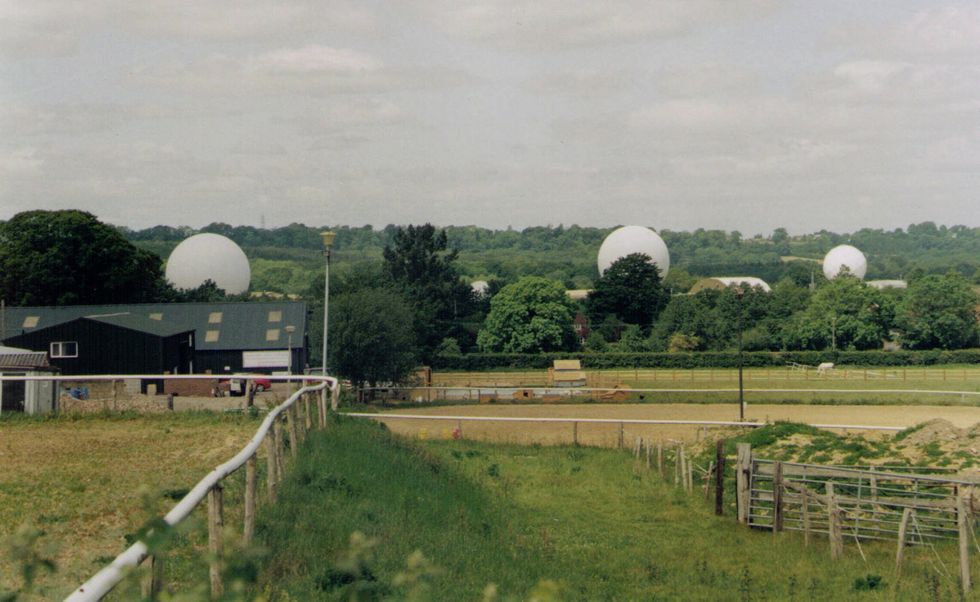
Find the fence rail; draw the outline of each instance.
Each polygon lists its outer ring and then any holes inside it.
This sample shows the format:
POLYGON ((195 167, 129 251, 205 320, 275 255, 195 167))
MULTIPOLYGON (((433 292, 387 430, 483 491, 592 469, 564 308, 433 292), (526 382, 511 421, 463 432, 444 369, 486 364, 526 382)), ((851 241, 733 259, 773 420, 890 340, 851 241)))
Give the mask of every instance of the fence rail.
POLYGON ((749 444, 739 444, 736 462, 736 500, 738 520, 751 527, 779 532, 784 530, 802 532, 807 543, 815 536, 827 536, 832 558, 843 556, 845 542, 853 540, 862 556, 860 542, 865 541, 891 541, 896 543, 896 572, 900 571, 907 545, 930 546, 946 539, 959 541, 960 563, 960 584, 965 595, 972 589, 968 551, 976 539, 972 523, 980 502, 977 492, 980 481, 925 474, 911 474, 884 470, 847 468, 776 461, 753 457, 749 444))
MULTIPOLYGON (((451 401, 459 402, 470 401, 489 402, 509 398, 520 401, 532 401, 537 400, 548 402, 586 398, 603 401, 623 401, 636 397, 643 399, 649 396, 692 395, 739 394, 739 388, 653 388, 631 387, 576 387, 489 385, 479 386, 461 385, 413 386, 365 387, 361 389, 362 395, 370 399, 393 399, 418 402, 451 401)), ((900 395, 911 395, 923 397, 958 397, 962 400, 980 400, 980 391, 941 390, 937 389, 879 389, 805 388, 750 388, 742 388, 745 393, 765 395, 794 394, 829 395, 872 395, 877 394, 900 395)))
MULTIPOLYGON (((207 498, 209 521, 209 548, 212 554, 210 576, 212 597, 217 598, 222 595, 221 565, 223 512, 222 481, 242 468, 246 467, 243 538, 247 543, 253 537, 257 494, 257 459, 260 446, 265 442, 268 447, 268 483, 269 499, 273 501, 285 467, 283 429, 288 429, 292 455, 296 454, 297 444, 314 425, 313 406, 317 407, 316 418, 319 428, 325 428, 328 409, 327 396, 315 393, 329 391, 334 408, 339 394, 338 380, 334 377, 306 375, 302 379, 316 384, 302 387, 282 403, 269 411, 249 443, 231 459, 217 467, 195 485, 162 519, 170 527, 178 526, 207 498)), ((133 544, 73 592, 66 600, 73 602, 99 601, 126 577, 129 571, 147 560, 151 550, 143 539, 133 544)), ((0 380, 50 380, 63 381, 177 378, 186 379, 213 379, 214 375, 100 375, 60 376, 2 376, 0 380)), ((151 580, 145 592, 153 600, 162 590, 162 558, 149 557, 151 564, 151 580)), ((271 379, 285 381, 289 377, 271 377, 271 379)))

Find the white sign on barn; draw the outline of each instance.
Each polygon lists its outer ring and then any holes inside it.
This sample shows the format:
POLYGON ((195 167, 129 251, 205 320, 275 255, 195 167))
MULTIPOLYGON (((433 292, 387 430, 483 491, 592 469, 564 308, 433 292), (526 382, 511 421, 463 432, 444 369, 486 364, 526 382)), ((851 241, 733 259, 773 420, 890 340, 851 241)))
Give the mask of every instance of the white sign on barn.
POLYGON ((269 351, 242 351, 243 363, 242 361, 243 368, 289 368, 289 352, 286 350, 273 350, 269 351))

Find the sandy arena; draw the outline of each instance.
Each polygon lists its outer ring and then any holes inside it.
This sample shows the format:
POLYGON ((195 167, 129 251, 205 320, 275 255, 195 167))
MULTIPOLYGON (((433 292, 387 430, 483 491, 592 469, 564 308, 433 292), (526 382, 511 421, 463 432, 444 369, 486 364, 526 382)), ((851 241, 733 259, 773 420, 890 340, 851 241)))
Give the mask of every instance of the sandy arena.
MULTIPOLYGON (((616 419, 716 420, 721 421, 738 420, 738 406, 733 404, 702 405, 698 404, 584 404, 576 405, 472 405, 398 409, 390 413, 473 416, 591 418, 616 419)), ((941 417, 962 429, 980 423, 980 407, 921 406, 817 405, 750 405, 745 416, 750 421, 790 421, 825 424, 873 425, 907 427, 941 417)), ((383 419, 391 431, 421 438, 449 438, 460 427, 464 438, 520 444, 560 444, 572 442, 573 428, 571 423, 464 422, 432 420, 383 419)), ((706 431, 695 426, 628 425, 624 425, 624 439, 629 443, 637 437, 693 441, 705 436, 714 438, 719 430, 710 426, 706 431)), ((619 438, 619 424, 582 424, 578 425, 578 442, 585 445, 616 446, 619 438)))

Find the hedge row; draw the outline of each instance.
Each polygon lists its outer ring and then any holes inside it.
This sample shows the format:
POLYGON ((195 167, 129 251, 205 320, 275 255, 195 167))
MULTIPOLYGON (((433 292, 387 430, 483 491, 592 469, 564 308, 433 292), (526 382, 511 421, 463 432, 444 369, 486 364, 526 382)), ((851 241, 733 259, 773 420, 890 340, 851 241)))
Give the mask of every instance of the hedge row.
MULTIPOLYGON (((738 352, 663 353, 647 352, 643 353, 552 353, 530 354, 469 354, 454 356, 441 356, 434 359, 431 367, 440 370, 481 371, 496 369, 544 369, 550 367, 555 359, 580 359, 584 368, 593 369, 634 368, 729 368, 738 366, 738 352)), ((980 364, 980 349, 913 351, 835 351, 763 352, 747 352, 743 354, 744 367, 784 366, 793 363, 815 366, 823 362, 832 362, 839 365, 856 366, 923 366, 949 364, 980 364)))

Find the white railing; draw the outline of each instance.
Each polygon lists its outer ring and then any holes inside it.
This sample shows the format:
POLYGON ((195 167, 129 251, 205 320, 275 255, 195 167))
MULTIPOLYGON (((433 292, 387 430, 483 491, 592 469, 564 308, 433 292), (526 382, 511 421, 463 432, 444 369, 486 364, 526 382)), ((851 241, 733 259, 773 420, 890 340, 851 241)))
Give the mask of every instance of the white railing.
MULTIPOLYGON (((545 386, 495 385, 475 386, 428 386, 410 387, 406 386, 378 387, 363 387, 363 391, 461 391, 468 392, 499 391, 511 392, 524 391, 565 396, 587 395, 594 393, 635 393, 639 394, 658 393, 701 393, 705 394, 724 393, 738 393, 740 388, 652 388, 620 387, 567 387, 545 386)), ((744 393, 798 393, 883 394, 913 394, 917 395, 970 396, 980 397, 980 391, 940 390, 905 389, 881 389, 877 388, 855 389, 821 388, 742 388, 744 393)))
MULTIPOLYGON (((773 424, 765 422, 737 421, 683 420, 653 419, 556 417, 506 417, 439 415, 389 413, 374 413, 344 412, 343 416, 349 416, 370 418, 426 420, 475 421, 577 423, 661 425, 694 425, 724 427, 741 427, 758 428, 773 424)), ((900 431, 908 427, 895 426, 831 424, 810 424, 811 427, 826 429, 900 431)))
MULTIPOLYGON (((331 404, 335 409, 339 394, 338 379, 328 376, 305 375, 301 377, 275 376, 256 376, 252 377, 278 381, 294 380, 316 383, 301 388, 282 403, 269 411, 249 443, 231 459, 217 467, 195 485, 162 519, 171 527, 181 524, 207 497, 209 505, 209 546, 213 557, 210 572, 212 596, 220 597, 223 591, 220 568, 223 517, 222 480, 246 466, 246 481, 244 507, 244 541, 249 542, 254 534, 257 478, 257 453, 262 442, 268 443, 268 487, 270 499, 274 501, 285 465, 283 428, 288 428, 292 455, 296 455, 299 441, 314 427, 312 407, 316 404, 318 428, 325 428, 328 409, 326 395, 316 395, 317 392, 330 390, 331 404), (298 414, 297 405, 302 405, 303 417, 298 414)), ((66 600, 80 602, 100 600, 125 578, 128 573, 143 562, 151 552, 145 542, 137 541, 73 592, 66 600)), ((181 379, 185 380, 227 378, 222 375, 60 375, 22 376, 0 375, 0 382, 8 380, 79 381, 114 381, 130 379, 163 380, 181 379)), ((151 557, 152 567, 149 595, 154 598, 162 589, 162 560, 151 557)), ((250 380, 246 375, 238 378, 250 380)))

